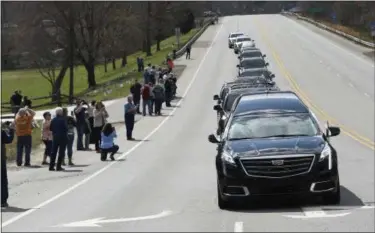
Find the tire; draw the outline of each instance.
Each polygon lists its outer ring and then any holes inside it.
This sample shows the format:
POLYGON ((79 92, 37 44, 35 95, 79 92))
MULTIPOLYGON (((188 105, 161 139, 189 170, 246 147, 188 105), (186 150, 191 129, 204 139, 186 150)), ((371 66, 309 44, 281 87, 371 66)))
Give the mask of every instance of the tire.
POLYGON ((224 200, 221 193, 220 188, 219 181, 217 181, 217 195, 218 203, 218 207, 223 210, 230 209, 232 206, 230 201, 228 200, 224 200))
POLYGON ((336 205, 340 204, 341 200, 340 184, 339 180, 337 183, 336 190, 333 192, 327 193, 322 196, 323 202, 326 205, 336 205))

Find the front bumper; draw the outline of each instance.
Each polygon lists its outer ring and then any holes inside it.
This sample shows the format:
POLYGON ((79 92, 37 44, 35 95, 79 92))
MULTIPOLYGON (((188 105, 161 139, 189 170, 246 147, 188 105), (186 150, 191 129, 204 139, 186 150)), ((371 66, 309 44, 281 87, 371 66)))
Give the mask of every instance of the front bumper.
POLYGON ((224 195, 223 196, 228 198, 232 196, 241 197, 280 196, 287 195, 285 196, 295 195, 299 196, 320 195, 324 193, 336 191, 338 184, 338 174, 334 170, 328 171, 312 170, 307 174, 283 178, 259 178, 248 176, 243 172, 236 171, 236 175, 233 171, 230 175, 225 174, 219 179, 221 191, 224 195))

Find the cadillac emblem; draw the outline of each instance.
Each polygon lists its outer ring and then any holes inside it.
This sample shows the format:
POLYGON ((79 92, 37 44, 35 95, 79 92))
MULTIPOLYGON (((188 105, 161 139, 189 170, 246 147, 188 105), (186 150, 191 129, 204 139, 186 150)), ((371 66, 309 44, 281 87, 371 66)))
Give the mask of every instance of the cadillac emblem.
POLYGON ((284 165, 284 160, 272 160, 271 163, 272 161, 272 165, 276 166, 280 166, 284 165))

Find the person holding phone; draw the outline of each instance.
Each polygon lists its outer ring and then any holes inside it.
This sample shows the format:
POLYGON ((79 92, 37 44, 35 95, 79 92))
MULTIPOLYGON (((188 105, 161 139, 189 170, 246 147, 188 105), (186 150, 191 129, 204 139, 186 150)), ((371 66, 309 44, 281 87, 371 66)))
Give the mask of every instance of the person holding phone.
POLYGON ((135 140, 132 135, 133 129, 134 129, 135 119, 135 115, 139 106, 140 105, 134 105, 133 101, 133 97, 131 95, 127 97, 128 104, 127 102, 124 106, 124 114, 126 129, 127 140, 135 140))

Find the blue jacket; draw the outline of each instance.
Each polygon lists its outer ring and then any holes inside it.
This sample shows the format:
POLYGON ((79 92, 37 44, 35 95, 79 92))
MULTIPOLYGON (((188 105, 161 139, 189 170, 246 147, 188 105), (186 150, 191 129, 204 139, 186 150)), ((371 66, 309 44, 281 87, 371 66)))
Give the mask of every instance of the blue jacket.
POLYGON ((111 135, 105 136, 103 132, 101 134, 101 144, 100 148, 103 149, 108 149, 113 147, 114 143, 114 138, 118 137, 117 136, 115 131, 110 134, 111 135))
POLYGON ((67 121, 65 117, 61 116, 57 116, 51 120, 50 129, 52 131, 53 137, 66 138, 67 138, 68 128, 67 121))

